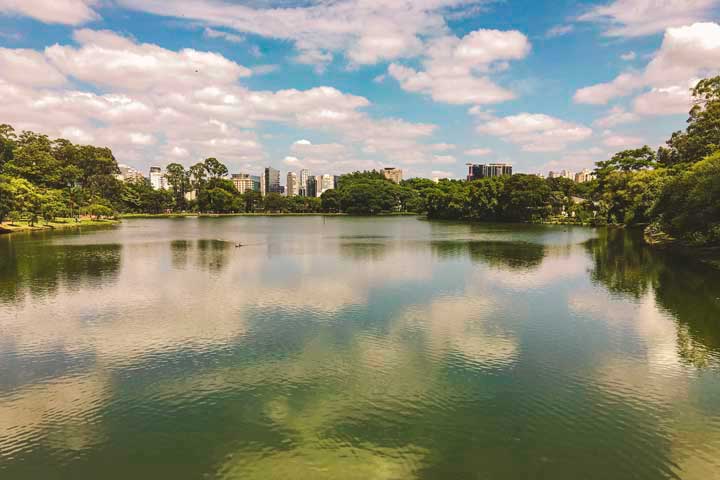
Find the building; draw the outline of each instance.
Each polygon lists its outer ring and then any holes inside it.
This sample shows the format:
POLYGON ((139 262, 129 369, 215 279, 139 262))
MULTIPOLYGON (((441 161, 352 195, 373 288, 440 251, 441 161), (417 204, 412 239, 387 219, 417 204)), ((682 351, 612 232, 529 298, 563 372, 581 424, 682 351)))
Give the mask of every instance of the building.
POLYGON ((286 186, 287 196, 290 197, 299 195, 299 188, 300 186, 297 173, 292 172, 287 173, 287 179, 286 186))
POLYGON ((271 167, 266 167, 264 171, 263 177, 264 181, 264 190, 263 195, 269 193, 282 193, 280 182, 280 171, 271 167))
POLYGON ((322 193, 335 188, 335 178, 331 175, 325 174, 317 177, 318 190, 317 193, 318 198, 322 193))
POLYGON ((585 169, 576 174, 574 179, 576 183, 585 183, 590 181, 593 180, 594 176, 593 172, 587 169, 585 169))
POLYGON ((144 180, 144 177, 141 172, 132 167, 126 165, 120 164, 118 167, 120 173, 115 175, 115 178, 120 181, 126 182, 133 181, 144 180))
POLYGON ((299 184, 298 193, 301 196, 308 196, 308 180, 310 176, 310 173, 308 169, 302 169, 300 172, 299 184))
POLYGON ((167 183, 165 175, 163 172, 161 167, 151 167, 150 170, 149 177, 152 188, 156 190, 163 190, 167 189, 167 183))
POLYGON ((318 193, 318 185, 317 178, 319 177, 311 176, 307 178, 306 196, 311 197, 316 197, 320 196, 318 193))
POLYGON ((256 190, 255 186, 255 182, 252 176, 248 174, 244 173, 238 174, 232 174, 231 180, 239 193, 243 194, 248 191, 256 190))
POLYGON ((467 180, 470 181, 484 178, 488 178, 504 176, 509 176, 513 174, 513 169, 512 165, 503 163, 494 163, 492 164, 468 164, 468 173, 467 180))
POLYGON ((383 173, 384 177, 389 180, 399 184, 403 179, 403 172, 400 168, 389 167, 384 168, 383 173))

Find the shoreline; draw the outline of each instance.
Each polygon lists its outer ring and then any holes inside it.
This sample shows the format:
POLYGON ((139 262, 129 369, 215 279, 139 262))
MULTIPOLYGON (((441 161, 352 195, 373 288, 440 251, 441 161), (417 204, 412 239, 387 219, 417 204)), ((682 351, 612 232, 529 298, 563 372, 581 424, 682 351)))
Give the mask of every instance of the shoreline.
POLYGON ((108 219, 109 220, 82 220, 79 222, 72 221, 64 222, 50 222, 49 224, 39 223, 32 227, 24 222, 21 224, 16 224, 4 223, 0 224, 0 235, 8 235, 18 233, 26 233, 50 231, 75 228, 117 225, 121 221, 108 219))
POLYGON ((165 218, 210 218, 233 217, 346 217, 355 218, 380 217, 419 216, 418 214, 412 213, 406 213, 390 213, 374 215, 352 215, 345 213, 234 213, 222 214, 200 213, 179 213, 157 214, 122 214, 117 217, 121 219, 142 219, 165 218))

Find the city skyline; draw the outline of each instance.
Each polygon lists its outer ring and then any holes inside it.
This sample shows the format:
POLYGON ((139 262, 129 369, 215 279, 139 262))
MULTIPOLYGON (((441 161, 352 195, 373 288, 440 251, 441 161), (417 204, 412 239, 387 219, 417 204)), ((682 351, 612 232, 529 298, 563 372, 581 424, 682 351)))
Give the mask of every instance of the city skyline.
POLYGON ((197 0, 189 10, 180 2, 116 0, 67 0, 59 10, 48 0, 0 1, 0 84, 6 93, 6 123, 80 143, 112 147, 118 161, 143 171, 159 163, 177 162, 187 166, 212 155, 223 159, 232 171, 257 172, 267 165, 279 170, 319 170, 329 174, 397 166, 408 176, 465 178, 465 162, 512 163, 518 171, 583 170, 623 149, 649 145, 654 149, 683 125, 691 104, 688 91, 697 79, 720 71, 719 0, 662 1, 658 0, 563 0, 548 3, 447 0, 372 3, 354 0, 312 1, 273 0, 243 4, 229 0, 197 0))

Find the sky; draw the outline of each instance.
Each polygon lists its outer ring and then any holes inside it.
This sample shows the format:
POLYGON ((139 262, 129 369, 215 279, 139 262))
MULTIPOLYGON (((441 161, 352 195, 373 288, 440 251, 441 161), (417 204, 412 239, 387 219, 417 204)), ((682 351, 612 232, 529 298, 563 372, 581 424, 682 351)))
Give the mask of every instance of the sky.
POLYGON ((684 128, 691 102, 690 89, 701 78, 720 74, 720 0, 28 0, 0 0, 0 122, 80 143, 111 147, 118 162, 143 170, 176 162, 189 166, 208 157, 217 157, 234 173, 258 173, 267 165, 285 172, 308 168, 315 175, 395 166, 403 169, 406 176, 464 178, 467 163, 511 162, 516 172, 537 173, 563 169, 582 170, 622 149, 662 145, 672 132, 684 128))

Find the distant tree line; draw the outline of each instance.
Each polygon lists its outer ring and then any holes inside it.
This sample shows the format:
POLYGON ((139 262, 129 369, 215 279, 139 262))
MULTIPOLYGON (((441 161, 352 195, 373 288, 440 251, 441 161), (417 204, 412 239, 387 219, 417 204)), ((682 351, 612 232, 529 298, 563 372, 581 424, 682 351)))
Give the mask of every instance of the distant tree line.
POLYGON ((594 180, 581 184, 562 178, 544 179, 538 176, 521 174, 470 181, 411 179, 395 184, 376 171, 356 172, 341 176, 336 189, 324 192, 320 198, 269 194, 264 197, 254 190, 240 194, 229 179, 227 167, 214 157, 187 168, 177 163, 166 166, 168 190, 154 190, 146 178, 124 182, 117 180, 118 165, 110 149, 74 144, 64 139, 51 140, 47 136, 26 131, 17 134, 10 125, 0 125, 0 223, 25 217, 32 223, 59 217, 76 218, 83 214, 99 217, 122 213, 202 212, 211 213, 345 213, 353 215, 374 215, 397 212, 412 212, 436 219, 533 222, 556 221, 625 225, 647 224, 652 233, 669 235, 691 245, 720 245, 720 76, 700 81, 692 91, 695 101, 685 131, 675 132, 664 146, 655 151, 648 147, 622 151, 596 165, 594 180))

